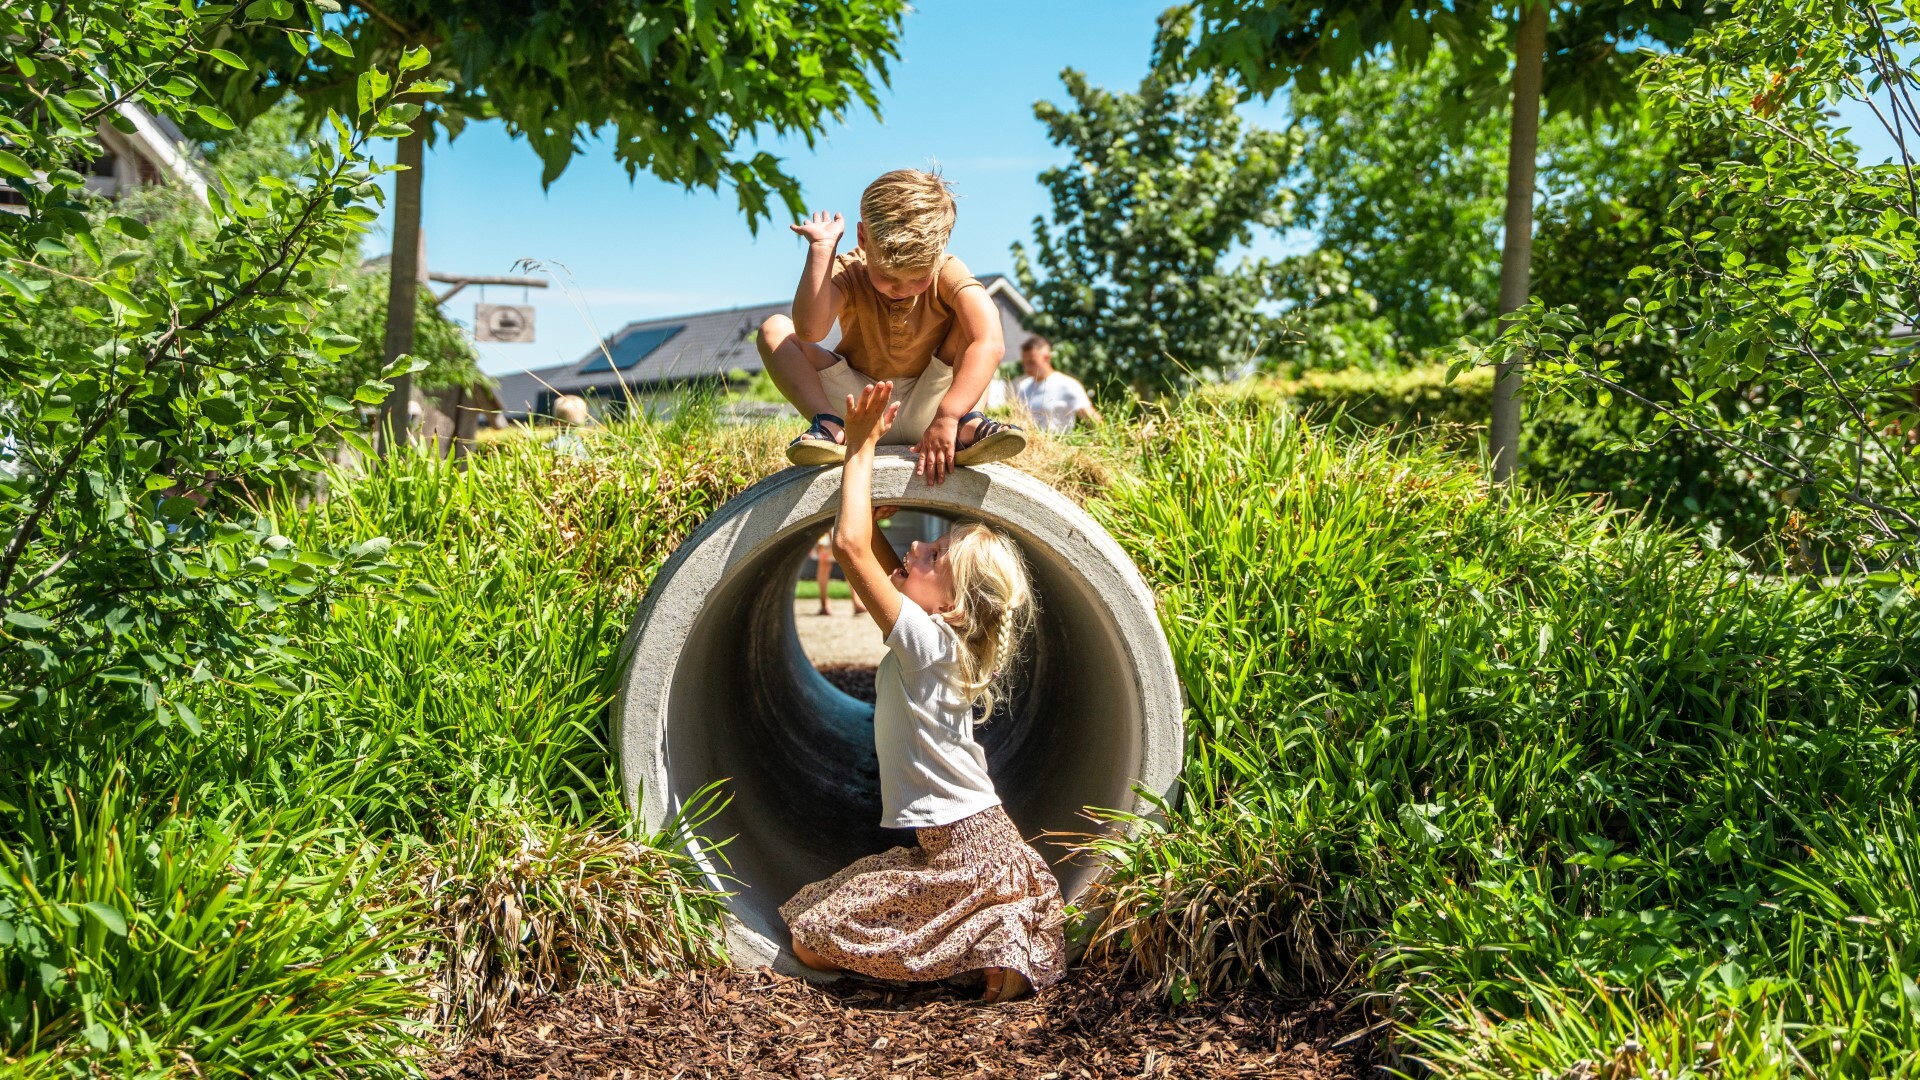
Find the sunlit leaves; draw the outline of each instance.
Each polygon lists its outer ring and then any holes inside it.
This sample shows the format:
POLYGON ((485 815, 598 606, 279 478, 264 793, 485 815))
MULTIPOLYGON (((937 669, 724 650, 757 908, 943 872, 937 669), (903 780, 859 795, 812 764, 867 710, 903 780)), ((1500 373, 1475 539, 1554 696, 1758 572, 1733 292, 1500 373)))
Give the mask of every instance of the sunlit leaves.
POLYGON ((1737 158, 1701 164, 1687 172, 1668 209, 1691 218, 1690 228, 1668 227, 1631 274, 1630 292, 1595 332, 1584 318, 1540 304, 1530 309, 1519 332, 1497 344, 1488 359, 1522 358, 1550 385, 1582 393, 1594 387, 1637 396, 1656 419, 1636 448, 1646 451, 1670 433, 1715 443, 1729 463, 1780 493, 1787 531, 1804 549, 1815 539, 1830 545, 1833 560, 1867 568, 1913 564, 1920 535, 1920 405, 1913 396, 1914 340, 1900 329, 1913 323, 1920 269, 1914 157, 1898 137, 1894 162, 1876 167, 1857 164, 1857 150, 1832 126, 1826 112, 1840 97, 1864 98, 1872 78, 1899 88, 1874 100, 1890 137, 1914 126, 1912 55, 1920 40, 1910 17, 1865 1, 1838 5, 1737 3, 1730 22, 1693 42, 1687 50, 1650 61, 1642 90, 1659 123, 1751 148, 1737 158), (1605 364, 1610 352, 1666 348, 1685 366, 1661 385, 1628 387, 1605 364))
POLYGON ((689 187, 733 187, 750 226, 758 227, 780 205, 796 215, 802 208, 799 187, 769 154, 752 149, 754 132, 801 136, 810 143, 856 106, 878 111, 878 93, 896 53, 905 0, 846 0, 800 5, 764 0, 732 3, 721 13, 704 4, 635 4, 605 0, 565 0, 508 20, 488 5, 404 0, 372 9, 350 5, 294 43, 278 24, 223 29, 216 44, 271 74, 266 80, 213 61, 204 72, 222 103, 238 116, 255 115, 290 93, 315 122, 327 110, 364 110, 364 101, 383 95, 384 68, 420 78, 413 87, 444 89, 432 118, 446 134, 457 134, 469 119, 500 119, 540 155, 543 184, 555 182, 591 133, 605 129, 615 157, 632 176, 644 172, 689 187))
POLYGON ((1015 273, 1040 310, 1032 327, 1054 338, 1060 365, 1088 382, 1158 392, 1241 366, 1260 355, 1274 324, 1259 308, 1270 297, 1275 266, 1262 259, 1229 260, 1228 254, 1261 231, 1283 227, 1291 218, 1291 204, 1281 185, 1297 154, 1296 136, 1249 127, 1234 111, 1235 96, 1224 87, 1172 87, 1154 75, 1134 93, 1110 92, 1090 85, 1078 71, 1062 74, 1072 101, 1068 108, 1042 101, 1034 110, 1055 143, 1071 151, 1070 162, 1040 174, 1052 202, 1051 221, 1036 219, 1033 252, 1015 245, 1015 273))
MULTIPOLYGON (((169 703, 169 687, 192 671, 206 675, 249 660, 265 643, 250 623, 259 613, 381 575, 376 564, 301 560, 259 511, 259 498, 278 487, 300 485, 320 454, 358 420, 322 393, 342 356, 359 344, 325 325, 339 272, 355 265, 379 166, 370 159, 370 139, 394 123, 394 85, 386 78, 298 180, 209 186, 203 226, 183 230, 170 223, 159 253, 140 209, 117 214, 89 196, 80 168, 100 152, 94 128, 127 99, 172 120, 190 116, 218 130, 234 126, 187 69, 196 54, 229 71, 245 63, 204 38, 240 15, 203 8, 186 20, 171 3, 88 3, 0 9, 0 61, 35 81, 0 80, 0 172, 11 176, 21 212, 0 215, 0 367, 8 387, 0 429, 0 685, 16 718, 28 709, 36 724, 170 722, 188 715, 169 703)), ((250 4, 244 18, 285 19, 293 9, 282 0, 250 4)), ((104 908, 89 911, 105 933, 127 933, 104 908)))

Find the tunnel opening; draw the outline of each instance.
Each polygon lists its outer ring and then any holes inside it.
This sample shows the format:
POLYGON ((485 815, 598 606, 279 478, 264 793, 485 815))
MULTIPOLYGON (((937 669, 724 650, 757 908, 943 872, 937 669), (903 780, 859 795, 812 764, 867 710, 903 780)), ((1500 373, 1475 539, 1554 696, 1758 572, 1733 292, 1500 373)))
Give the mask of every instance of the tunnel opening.
MULTIPOLYGON (((732 942, 746 962, 771 962, 788 937, 776 909, 796 891, 867 854, 914 843, 912 831, 882 829, 870 705, 822 676, 799 638, 795 586, 836 507, 837 478, 801 474, 769 511, 703 529, 662 571, 635 626, 636 651, 621 709, 628 786, 654 828, 696 792, 713 784, 728 802, 689 842, 749 938, 732 942)), ((1087 806, 1145 812, 1136 785, 1164 798, 1172 793, 1180 746, 1177 685, 1149 597, 1119 550, 1075 507, 1068 525, 996 509, 979 471, 930 490, 885 461, 876 476, 875 499, 950 522, 979 520, 1011 535, 1028 562, 1040 611, 1004 703, 976 732, 1008 814, 1052 866, 1071 902, 1094 871, 1048 833, 1084 834, 1096 827, 1083 813, 1087 806), (1093 540, 1102 542, 1097 561, 1087 554, 1093 540)), ((843 601, 833 619, 851 622, 843 601)))
MULTIPOLYGON (((871 705, 875 698, 874 673, 887 648, 881 633, 859 603, 829 547, 829 534, 824 531, 798 568, 793 616, 799 642, 808 660, 829 684, 848 696, 871 705)), ((876 524, 897 553, 905 553, 913 542, 933 542, 954 527, 955 518, 920 510, 901 510, 876 524)))

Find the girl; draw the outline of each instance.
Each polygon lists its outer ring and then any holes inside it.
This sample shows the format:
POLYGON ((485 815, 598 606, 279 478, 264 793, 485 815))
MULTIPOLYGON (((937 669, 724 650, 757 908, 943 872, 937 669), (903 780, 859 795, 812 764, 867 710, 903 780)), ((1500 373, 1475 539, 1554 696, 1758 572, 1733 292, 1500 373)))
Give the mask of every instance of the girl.
POLYGON ((880 978, 928 981, 984 970, 987 1001, 1003 1001, 1059 980, 1064 970, 1063 908, 1057 881, 1041 856, 1025 843, 1000 804, 972 729, 975 705, 992 706, 998 677, 1008 664, 1033 607, 1031 588, 1018 550, 1008 538, 980 525, 961 525, 934 544, 915 542, 903 561, 874 527, 870 493, 875 446, 900 407, 890 403, 892 383, 881 381, 847 397, 846 462, 833 548, 847 579, 886 638, 889 651, 876 672, 875 738, 880 770, 884 827, 915 828, 917 845, 862 858, 826 880, 807 885, 781 908, 797 959, 816 970, 849 970, 880 978))

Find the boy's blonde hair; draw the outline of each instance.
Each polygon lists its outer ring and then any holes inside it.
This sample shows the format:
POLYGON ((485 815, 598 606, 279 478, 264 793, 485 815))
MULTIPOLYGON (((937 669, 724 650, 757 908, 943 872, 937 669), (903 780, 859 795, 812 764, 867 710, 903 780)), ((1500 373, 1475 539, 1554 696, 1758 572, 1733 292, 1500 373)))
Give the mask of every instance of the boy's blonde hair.
POLYGON ((946 249, 956 217, 956 209, 950 186, 938 174, 903 168, 882 175, 865 189, 859 205, 872 263, 882 271, 915 274, 934 270, 946 249))
POLYGON ((1011 538, 983 525, 970 523, 957 526, 951 532, 947 554, 956 602, 946 618, 963 642, 962 667, 969 696, 990 718, 1033 617, 1034 597, 1026 563, 1011 538))

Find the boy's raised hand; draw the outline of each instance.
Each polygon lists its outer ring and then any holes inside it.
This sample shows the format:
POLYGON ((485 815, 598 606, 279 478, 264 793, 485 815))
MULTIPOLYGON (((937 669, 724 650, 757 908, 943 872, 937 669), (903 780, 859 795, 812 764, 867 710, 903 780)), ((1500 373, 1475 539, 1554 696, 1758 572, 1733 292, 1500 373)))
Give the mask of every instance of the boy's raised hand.
POLYGON ((809 220, 790 226, 793 231, 808 239, 810 243, 825 243, 836 247, 844 233, 846 226, 844 216, 837 212, 815 211, 809 220))
POLYGON ((849 452, 862 448, 871 448, 892 424, 901 406, 891 401, 893 385, 889 380, 867 385, 859 395, 846 395, 846 406, 844 431, 849 452))

